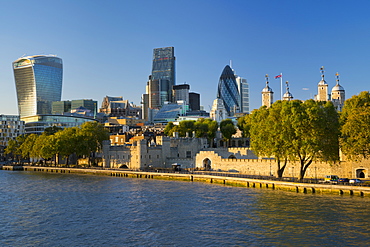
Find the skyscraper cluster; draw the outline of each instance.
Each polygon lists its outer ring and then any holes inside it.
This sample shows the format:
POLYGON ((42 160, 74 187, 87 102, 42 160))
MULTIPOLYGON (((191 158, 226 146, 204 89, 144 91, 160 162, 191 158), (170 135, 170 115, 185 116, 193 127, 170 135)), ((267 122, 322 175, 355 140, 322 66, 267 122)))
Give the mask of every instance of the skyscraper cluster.
POLYGON ((174 53, 174 47, 165 47, 163 48, 155 48, 153 51, 152 72, 146 86, 146 92, 142 97, 143 117, 146 121, 153 122, 157 114, 169 116, 172 112, 173 116, 181 114, 191 111, 200 111, 200 95, 193 92, 189 92, 191 85, 185 84, 176 85, 175 70, 175 63, 176 59, 174 53), (167 113, 163 113, 164 109, 169 109, 167 113), (166 108, 162 107, 166 104, 166 108), (182 109, 178 111, 174 109, 182 109))
MULTIPOLYGON (((83 117, 96 119, 98 114, 102 114, 106 117, 126 118, 124 117, 141 118, 150 123, 157 122, 165 123, 176 119, 181 116, 193 118, 210 116, 200 108, 200 93, 190 92, 190 84, 176 84, 176 59, 173 46, 153 49, 152 70, 146 85, 146 92, 142 97, 142 108, 138 107, 121 96, 117 97, 106 96, 98 113, 97 101, 89 100, 67 100, 61 101, 63 72, 63 66, 62 59, 54 55, 44 55, 24 56, 13 62, 13 69, 15 81, 20 119, 26 122, 26 132, 31 130, 38 133, 42 132, 45 128, 56 125, 63 127, 70 127, 73 122, 86 121, 79 119, 72 119, 72 117, 83 117), (41 119, 45 123, 40 123, 41 119)), ((246 79, 239 77, 231 67, 227 65, 222 72, 218 85, 217 96, 214 113, 223 112, 218 116, 222 116, 221 120, 227 117, 232 117, 240 113, 249 113, 249 89, 246 79)))

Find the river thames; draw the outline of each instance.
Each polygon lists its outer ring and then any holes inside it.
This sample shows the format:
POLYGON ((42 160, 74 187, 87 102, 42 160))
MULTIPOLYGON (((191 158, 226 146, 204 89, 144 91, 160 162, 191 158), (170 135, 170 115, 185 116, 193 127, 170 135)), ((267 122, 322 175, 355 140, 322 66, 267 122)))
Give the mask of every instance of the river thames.
POLYGON ((4 171, 0 170, 0 186, 1 190, 0 205, 0 246, 7 246, 319 246, 370 246, 370 198, 333 195, 305 194, 264 189, 231 187, 212 184, 85 175, 57 174, 30 172, 4 171))

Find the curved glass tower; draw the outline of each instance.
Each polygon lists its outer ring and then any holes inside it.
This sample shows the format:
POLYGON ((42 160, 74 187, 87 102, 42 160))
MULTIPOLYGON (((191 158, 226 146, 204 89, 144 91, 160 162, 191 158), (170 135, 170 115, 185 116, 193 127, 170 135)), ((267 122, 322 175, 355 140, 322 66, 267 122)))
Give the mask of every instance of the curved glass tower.
POLYGON ((238 89, 235 76, 233 71, 232 70, 228 64, 224 69, 220 77, 219 83, 218 86, 217 98, 219 98, 223 100, 225 108, 229 115, 231 116, 236 112, 238 112, 239 108, 239 103, 240 105, 239 98, 240 98, 238 89))
POLYGON ((51 114, 52 102, 61 100, 62 84, 62 76, 63 70, 62 59, 51 55, 47 56, 41 55, 32 56, 22 57, 13 62, 13 66, 18 102, 18 109, 20 118, 40 114, 51 114))

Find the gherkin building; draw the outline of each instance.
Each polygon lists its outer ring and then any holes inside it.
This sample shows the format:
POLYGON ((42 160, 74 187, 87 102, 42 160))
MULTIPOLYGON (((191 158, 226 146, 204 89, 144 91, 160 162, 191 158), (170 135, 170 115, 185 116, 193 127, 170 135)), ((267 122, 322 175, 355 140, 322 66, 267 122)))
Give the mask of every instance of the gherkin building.
POLYGON ((235 76, 233 71, 228 64, 224 69, 220 77, 219 83, 218 86, 217 98, 219 98, 223 100, 224 104, 225 107, 229 115, 229 116, 233 116, 235 112, 239 112, 239 93, 237 85, 235 76))

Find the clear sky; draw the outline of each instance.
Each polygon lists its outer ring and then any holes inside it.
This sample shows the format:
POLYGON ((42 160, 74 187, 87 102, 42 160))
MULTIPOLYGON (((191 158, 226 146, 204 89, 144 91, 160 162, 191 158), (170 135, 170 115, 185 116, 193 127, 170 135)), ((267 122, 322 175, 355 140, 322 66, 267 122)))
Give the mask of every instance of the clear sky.
POLYGON ((320 80, 320 67, 325 66, 325 77, 330 89, 335 85, 335 73, 340 72, 340 84, 346 89, 346 99, 370 88, 368 73, 370 66, 370 1, 312 0, 303 1, 291 0, 159 0, 132 1, 118 0, 102 1, 84 0, 73 0, 53 1, 48 0, 26 1, 22 0, 16 1, 0 0, 0 114, 18 114, 16 91, 11 63, 23 55, 54 54, 63 59, 63 85, 62 100, 89 99, 99 100, 99 107, 104 96, 121 96, 139 105, 141 96, 145 91, 145 86, 151 71, 153 48, 174 46, 176 59, 176 84, 189 83, 191 91, 201 93, 201 104, 208 110, 216 96, 218 81, 224 67, 232 61, 232 66, 238 75, 247 79, 250 87, 250 100, 251 110, 261 106, 261 91, 265 85, 265 74, 270 74, 270 87, 275 91, 274 99, 280 99, 280 80, 273 77, 283 72, 283 81, 289 81, 291 92, 295 98, 304 100, 313 97, 317 92, 317 84, 320 80))

